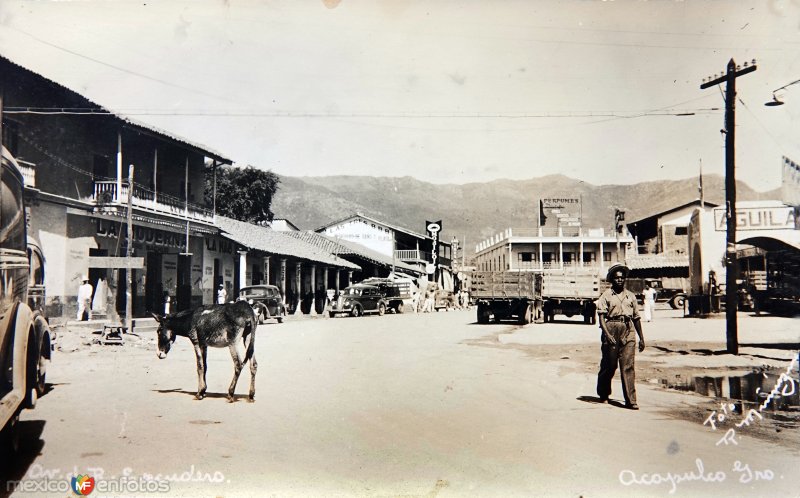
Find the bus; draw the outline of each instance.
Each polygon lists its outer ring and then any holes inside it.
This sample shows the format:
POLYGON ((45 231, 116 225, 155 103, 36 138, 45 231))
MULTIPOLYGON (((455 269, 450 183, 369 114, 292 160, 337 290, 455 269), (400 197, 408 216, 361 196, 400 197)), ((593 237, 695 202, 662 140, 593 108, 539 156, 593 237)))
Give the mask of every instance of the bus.
POLYGON ((26 408, 34 408, 38 399, 45 391, 46 368, 51 356, 52 345, 50 329, 46 319, 40 309, 31 309, 29 302, 29 287, 31 272, 26 230, 26 218, 24 200, 24 182, 17 163, 7 149, 2 148, 0 175, 0 367, 0 452, 13 455, 19 448, 19 436, 17 425, 21 411, 26 408))

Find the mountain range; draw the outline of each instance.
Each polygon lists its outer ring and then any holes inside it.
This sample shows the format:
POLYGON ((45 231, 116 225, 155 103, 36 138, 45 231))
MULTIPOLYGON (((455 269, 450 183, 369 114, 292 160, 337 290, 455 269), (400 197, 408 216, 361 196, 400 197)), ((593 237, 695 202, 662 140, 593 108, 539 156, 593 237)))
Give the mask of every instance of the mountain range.
MULTIPOLYGON (((442 240, 450 240, 454 237, 466 241, 469 253, 476 244, 507 228, 532 228, 537 226, 540 198, 565 196, 581 198, 583 227, 613 227, 615 207, 625 211, 626 223, 668 210, 699 198, 698 179, 662 180, 626 185, 593 185, 583 181, 556 174, 525 180, 496 180, 484 183, 450 184, 432 184, 410 177, 336 176, 312 177, 281 176, 281 182, 272 202, 272 210, 276 218, 287 219, 301 229, 313 229, 358 213, 419 233, 425 233, 425 222, 442 220, 443 228, 442 240)), ((724 179, 721 175, 703 175, 704 198, 708 203, 724 204, 724 179)), ((737 200, 780 199, 779 190, 757 193, 743 182, 737 182, 737 200)))

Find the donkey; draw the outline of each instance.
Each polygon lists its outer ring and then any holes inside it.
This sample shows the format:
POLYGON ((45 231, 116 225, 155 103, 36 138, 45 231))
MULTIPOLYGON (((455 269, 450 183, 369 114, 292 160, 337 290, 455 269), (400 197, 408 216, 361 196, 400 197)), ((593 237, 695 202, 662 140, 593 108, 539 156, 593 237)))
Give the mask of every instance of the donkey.
POLYGON ((164 316, 152 314, 159 324, 158 335, 158 358, 165 359, 172 345, 178 335, 188 337, 194 346, 196 356, 198 379, 198 389, 195 399, 202 400, 206 393, 207 347, 228 347, 234 363, 234 376, 228 390, 228 401, 233 403, 235 387, 242 369, 250 359, 251 381, 248 402, 254 402, 257 363, 254 354, 254 342, 257 320, 254 311, 246 301, 238 301, 222 305, 206 305, 193 310, 187 310, 164 316), (246 349, 244 360, 240 356, 237 345, 240 338, 246 349))

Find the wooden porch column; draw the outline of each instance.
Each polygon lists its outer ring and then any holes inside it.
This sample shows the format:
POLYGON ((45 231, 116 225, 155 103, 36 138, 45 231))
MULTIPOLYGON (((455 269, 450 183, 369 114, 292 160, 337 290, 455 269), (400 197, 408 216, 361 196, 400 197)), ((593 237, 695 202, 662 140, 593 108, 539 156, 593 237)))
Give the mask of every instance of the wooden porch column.
POLYGON ((603 247, 603 243, 601 240, 599 249, 600 253, 599 255, 600 261, 600 267, 601 273, 605 271, 605 264, 603 247))
POLYGON ((311 296, 310 309, 309 313, 312 317, 317 315, 316 308, 316 269, 317 265, 312 263, 310 276, 311 278, 310 282, 311 286, 311 296))
POLYGON ((286 292, 287 262, 287 258, 280 258, 280 265, 279 284, 281 292, 284 305, 288 304, 286 301, 286 292))
POLYGON ((336 267, 335 274, 335 289, 334 300, 338 300, 340 293, 340 269, 336 267))
POLYGON ((122 188, 122 149, 121 132, 118 131, 117 142, 117 173, 116 190, 116 194, 114 197, 114 201, 121 202, 122 188))
POLYGON ((247 258, 247 251, 245 250, 238 251, 239 257, 239 284, 240 289, 248 285, 246 280, 247 258))
POLYGON ((271 256, 265 256, 264 261, 264 272, 265 284, 270 284, 270 260, 271 256))
POLYGON ((301 267, 301 263, 297 261, 296 266, 295 282, 297 291, 297 303, 294 315, 301 315, 302 313, 301 309, 302 297, 302 290, 301 267))
POLYGON ((347 282, 347 286, 349 286, 352 284, 352 280, 353 270, 348 270, 347 282))

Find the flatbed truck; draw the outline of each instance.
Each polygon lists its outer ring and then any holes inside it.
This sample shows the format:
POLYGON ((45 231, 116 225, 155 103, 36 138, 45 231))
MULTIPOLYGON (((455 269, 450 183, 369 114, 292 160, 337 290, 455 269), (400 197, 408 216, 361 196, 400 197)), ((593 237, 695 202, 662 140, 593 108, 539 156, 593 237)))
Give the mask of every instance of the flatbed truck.
POLYGON ((477 321, 481 324, 489 323, 493 318, 495 322, 508 319, 514 320, 521 324, 528 324, 532 322, 541 320, 543 307, 542 294, 542 274, 529 271, 512 271, 477 271, 472 273, 470 293, 477 307, 477 321))

